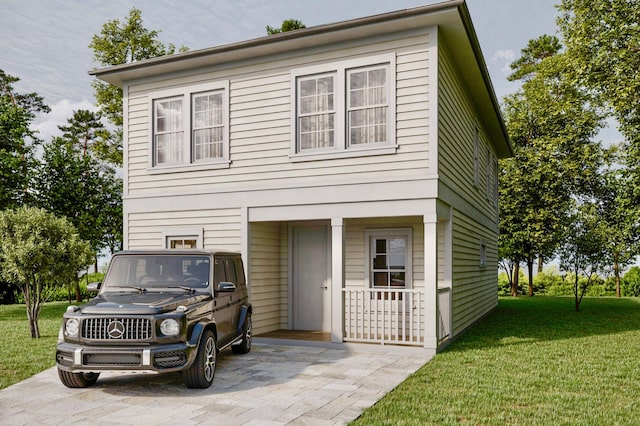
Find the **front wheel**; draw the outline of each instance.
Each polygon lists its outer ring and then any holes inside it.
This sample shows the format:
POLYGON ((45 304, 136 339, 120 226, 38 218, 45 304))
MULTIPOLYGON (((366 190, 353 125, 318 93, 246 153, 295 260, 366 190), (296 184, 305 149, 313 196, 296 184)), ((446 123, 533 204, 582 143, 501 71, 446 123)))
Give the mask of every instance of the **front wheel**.
POLYGON ((187 369, 183 371, 183 380, 187 388, 200 388, 202 389, 210 387, 213 381, 216 367, 217 351, 215 336, 211 330, 207 330, 203 333, 194 363, 187 369))
POLYGON ((245 354, 250 352, 252 343, 252 325, 251 316, 252 315, 248 314, 245 320, 244 326, 243 327, 242 342, 237 345, 233 345, 232 348, 233 353, 238 354, 245 354))
POLYGON ((74 373, 63 370, 58 368, 58 373, 60 380, 66 387, 71 388, 85 388, 91 386, 97 382, 100 373, 74 373))

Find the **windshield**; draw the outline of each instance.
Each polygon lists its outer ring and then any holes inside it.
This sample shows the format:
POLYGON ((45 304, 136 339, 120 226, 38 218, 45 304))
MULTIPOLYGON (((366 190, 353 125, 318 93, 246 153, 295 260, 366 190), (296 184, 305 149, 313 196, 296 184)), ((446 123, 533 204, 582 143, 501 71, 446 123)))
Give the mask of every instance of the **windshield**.
POLYGON ((137 255, 115 256, 112 261, 102 286, 103 291, 122 291, 122 288, 148 289, 161 288, 177 288, 186 287, 196 289, 208 286, 210 278, 210 260, 207 256, 177 255, 137 255))

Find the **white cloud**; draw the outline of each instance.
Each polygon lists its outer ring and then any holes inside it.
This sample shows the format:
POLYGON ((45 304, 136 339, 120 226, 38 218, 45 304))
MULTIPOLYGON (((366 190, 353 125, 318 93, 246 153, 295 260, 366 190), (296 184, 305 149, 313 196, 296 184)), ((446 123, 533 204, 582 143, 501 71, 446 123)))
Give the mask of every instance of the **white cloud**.
POLYGON ((497 50, 491 57, 490 62, 490 66, 498 68, 503 76, 507 76, 513 72, 510 65, 515 59, 515 52, 509 49, 504 50, 497 50))
POLYGON ((93 111, 97 110, 94 104, 86 100, 78 102, 74 102, 64 99, 49 107, 52 111, 48 114, 43 114, 36 118, 34 122, 33 129, 38 132, 38 137, 47 143, 51 141, 52 137, 61 135, 58 125, 67 125, 67 120, 73 116, 73 112, 81 109, 93 111))

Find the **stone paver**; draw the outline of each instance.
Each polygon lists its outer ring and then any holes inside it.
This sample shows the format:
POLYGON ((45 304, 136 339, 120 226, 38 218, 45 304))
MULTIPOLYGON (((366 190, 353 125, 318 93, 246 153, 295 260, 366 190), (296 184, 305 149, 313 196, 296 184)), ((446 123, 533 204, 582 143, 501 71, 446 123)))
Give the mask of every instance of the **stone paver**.
POLYGON ((103 373, 95 386, 85 389, 68 389, 59 382, 56 369, 52 368, 22 382, 0 391, 0 425, 88 425, 167 425, 171 424, 190 425, 328 425, 345 424, 359 416, 363 410, 373 404, 431 358, 431 353, 423 349, 372 345, 296 344, 276 340, 256 339, 250 354, 236 356, 227 350, 219 358, 213 387, 202 391, 184 388, 180 373, 162 375, 139 373, 103 373))

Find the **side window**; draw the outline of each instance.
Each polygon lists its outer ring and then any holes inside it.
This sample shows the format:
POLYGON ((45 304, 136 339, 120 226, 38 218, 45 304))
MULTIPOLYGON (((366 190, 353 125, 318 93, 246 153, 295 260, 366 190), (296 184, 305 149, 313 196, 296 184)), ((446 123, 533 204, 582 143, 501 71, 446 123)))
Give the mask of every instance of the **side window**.
POLYGON ((235 263, 236 274, 238 279, 238 285, 246 285, 246 280, 244 274, 243 266, 241 258, 236 258, 234 263, 235 263))
POLYGON ((234 260, 231 258, 226 258, 225 261, 225 267, 227 280, 226 281, 236 284, 238 283, 236 275, 235 265, 234 264, 234 260))
POLYGON ((224 259, 220 258, 215 258, 214 263, 214 286, 216 286, 221 282, 227 281, 226 278, 224 266, 224 259))

